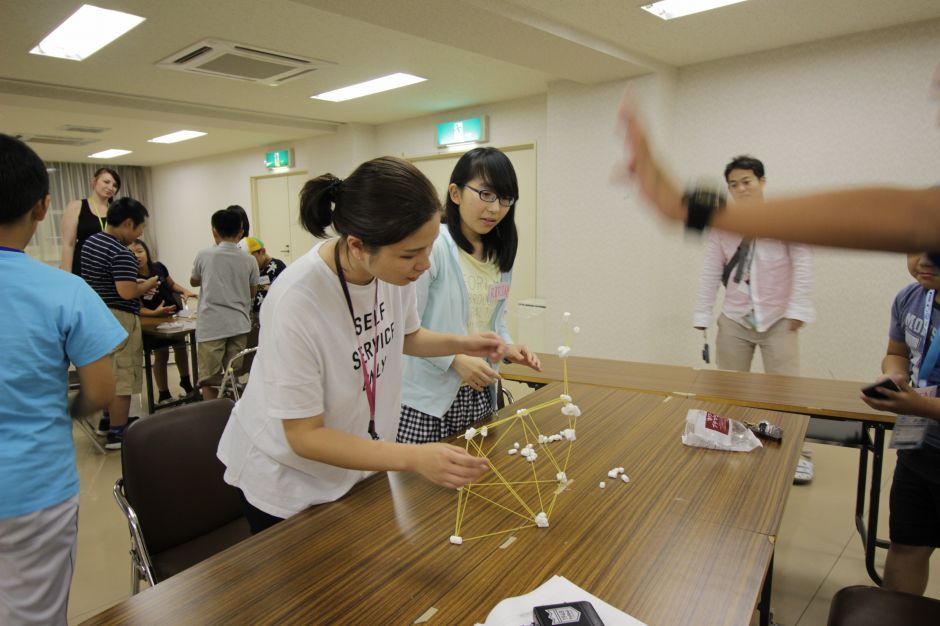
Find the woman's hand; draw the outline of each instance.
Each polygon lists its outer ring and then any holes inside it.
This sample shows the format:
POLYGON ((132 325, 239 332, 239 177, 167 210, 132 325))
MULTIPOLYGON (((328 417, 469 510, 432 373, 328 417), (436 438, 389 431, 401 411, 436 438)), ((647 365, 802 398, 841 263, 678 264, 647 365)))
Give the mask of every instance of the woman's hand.
POLYGON ((492 369, 486 361, 480 358, 463 355, 456 355, 450 367, 455 370, 467 384, 477 391, 481 391, 489 385, 496 383, 499 378, 498 373, 492 369))
POLYGON ((413 454, 409 455, 411 459, 410 469, 433 483, 452 489, 458 489, 472 482, 481 476, 489 467, 488 461, 482 457, 477 457, 454 445, 443 443, 413 444, 413 454))
POLYGON ((904 375, 893 375, 879 378, 877 382, 891 380, 897 384, 899 391, 894 391, 885 387, 879 387, 878 391, 885 396, 885 399, 873 398, 861 394, 861 400, 874 409, 902 415, 910 415, 923 416, 930 410, 929 400, 918 394, 908 383, 904 375))
POLYGON ((493 362, 497 362, 503 358, 505 354, 507 346, 500 336, 492 332, 486 332, 476 335, 460 337, 460 346, 456 353, 477 357, 488 358, 493 362))
POLYGON ((173 315, 176 311, 176 305, 164 305, 163 306, 159 306, 155 309, 152 310, 154 316, 168 316, 173 315))
POLYGON ((526 346, 519 344, 513 344, 507 346, 505 358, 511 362, 516 364, 525 365, 536 371, 541 371, 540 361, 536 353, 529 350, 526 346))

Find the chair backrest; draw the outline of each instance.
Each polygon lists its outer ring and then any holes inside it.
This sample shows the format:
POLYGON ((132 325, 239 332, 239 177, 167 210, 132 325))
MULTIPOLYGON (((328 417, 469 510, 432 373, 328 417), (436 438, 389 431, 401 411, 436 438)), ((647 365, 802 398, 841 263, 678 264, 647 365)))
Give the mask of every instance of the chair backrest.
POLYGON ((216 456, 217 447, 233 406, 227 398, 191 404, 161 412, 157 415, 139 420, 126 429, 122 447, 122 461, 125 497, 137 513, 149 552, 155 554, 210 532, 242 516, 243 512, 239 491, 223 481, 224 466, 216 456))
POLYGON ((852 586, 841 589, 834 595, 830 608, 828 626, 890 626, 894 625, 915 626, 935 626, 940 623, 940 600, 875 587, 859 586, 852 586))

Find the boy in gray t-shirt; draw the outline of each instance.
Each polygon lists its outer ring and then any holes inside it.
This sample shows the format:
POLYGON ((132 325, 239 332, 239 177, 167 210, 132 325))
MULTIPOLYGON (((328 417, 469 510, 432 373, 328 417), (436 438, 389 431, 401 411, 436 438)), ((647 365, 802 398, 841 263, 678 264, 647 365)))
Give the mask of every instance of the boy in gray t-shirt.
MULTIPOLYGON (((211 219, 213 236, 217 245, 200 251, 195 258, 190 282, 193 287, 201 287, 196 334, 200 381, 219 375, 231 359, 246 346, 251 324, 250 317, 252 301, 256 293, 259 280, 259 271, 256 261, 238 247, 242 225, 238 215, 225 209, 214 213, 211 219)), ((202 386, 202 399, 214 399, 219 394, 215 387, 202 386)))

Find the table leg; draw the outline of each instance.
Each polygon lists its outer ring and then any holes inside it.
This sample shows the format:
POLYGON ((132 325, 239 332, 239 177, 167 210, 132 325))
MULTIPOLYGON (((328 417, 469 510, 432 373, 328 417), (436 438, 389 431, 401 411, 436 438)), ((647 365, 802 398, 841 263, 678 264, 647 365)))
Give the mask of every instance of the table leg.
POLYGON ((195 330, 193 330, 189 335, 189 340, 191 356, 191 363, 192 367, 190 379, 195 383, 199 381, 198 361, 197 354, 197 346, 195 330))
POLYGON ((144 358, 145 376, 147 392, 148 415, 153 415, 156 409, 153 398, 154 394, 151 359, 152 357, 152 350, 145 341, 144 350, 144 358))
POLYGON ((762 587, 759 601, 757 606, 759 613, 759 622, 760 626, 772 626, 771 596, 773 571, 774 565, 774 556, 772 555, 762 587))
POLYGON ((878 515, 880 503, 880 494, 884 447, 885 431, 883 425, 874 425, 875 435, 872 453, 872 480, 870 488, 868 521, 865 539, 865 558, 866 568, 871 579, 880 586, 883 581, 875 568, 875 552, 879 543, 877 536, 878 515))

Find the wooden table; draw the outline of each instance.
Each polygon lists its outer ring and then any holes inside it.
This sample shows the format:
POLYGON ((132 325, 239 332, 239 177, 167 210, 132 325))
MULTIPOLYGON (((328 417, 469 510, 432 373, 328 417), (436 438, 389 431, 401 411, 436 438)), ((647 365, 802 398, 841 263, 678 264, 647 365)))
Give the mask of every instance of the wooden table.
MULTIPOLYGON (((888 543, 877 538, 877 531, 884 452, 885 432, 893 427, 895 415, 871 409, 859 399, 860 389, 868 383, 775 375, 585 358, 569 357, 569 378, 625 389, 671 394, 695 399, 730 403, 739 406, 805 414, 813 418, 806 438, 823 443, 856 447, 860 451, 857 477, 855 522, 865 549, 866 568, 873 581, 880 585, 881 577, 875 568, 875 551, 877 547, 887 548, 888 543), (868 479, 868 454, 872 456, 872 479, 868 479), (869 503, 867 517, 865 512, 866 490, 869 503), (839 425, 832 421, 852 423, 839 425)), ((504 378, 535 385, 562 380, 562 360, 555 355, 539 353, 544 372, 536 372, 520 365, 507 365, 500 370, 504 378)))
MULTIPOLYGON (((153 348, 148 342, 148 337, 178 341, 186 341, 188 336, 191 358, 191 380, 198 381, 198 365, 196 335, 196 322, 194 318, 160 317, 141 316, 140 320, 143 337, 145 377, 147 391, 148 413, 153 414, 157 409, 154 399, 152 368, 151 360, 153 348), (182 322, 184 327, 170 330, 163 330, 156 327, 167 322, 182 322)), ((168 408, 192 400, 184 399, 164 403, 158 408, 168 408)))
MULTIPOLYGON (((481 622, 500 599, 533 590, 553 574, 560 574, 648 624, 748 624, 772 563, 773 545, 807 423, 806 417, 574 384, 569 391, 582 410, 567 475, 574 481, 559 496, 547 529, 530 528, 453 545, 447 540, 454 531, 457 495, 411 474, 380 473, 362 482, 341 500, 305 511, 92 618, 85 624, 326 623, 373 624, 410 624, 434 607, 430 625, 481 622), (679 442, 687 409, 705 406, 729 417, 752 420, 766 418, 783 425, 788 434, 782 445, 772 444, 746 454, 688 448, 679 442), (607 478, 607 470, 623 465, 632 480, 629 484, 607 478)), ((469 538, 478 531, 511 527, 513 513, 481 503, 467 513, 462 534, 469 538)), ((515 435, 509 435, 489 454, 496 466, 515 482, 528 475, 532 466, 505 453, 515 435)), ((552 433, 566 425, 556 406, 538 415, 542 432, 552 433)), ((523 407, 558 396, 560 385, 551 385, 527 397, 523 407)), ((496 427, 486 440, 495 442, 503 427, 496 427)))

